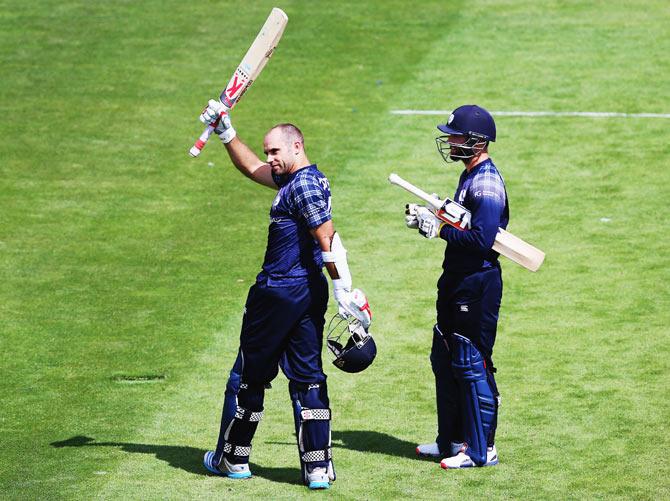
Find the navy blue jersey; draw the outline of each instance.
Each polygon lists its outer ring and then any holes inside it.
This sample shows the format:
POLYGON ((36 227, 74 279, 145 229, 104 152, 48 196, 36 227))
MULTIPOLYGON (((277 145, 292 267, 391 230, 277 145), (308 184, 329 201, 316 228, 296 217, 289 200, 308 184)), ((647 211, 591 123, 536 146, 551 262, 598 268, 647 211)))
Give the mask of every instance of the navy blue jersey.
POLYGON ((496 266, 499 254, 491 249, 499 227, 506 228, 509 220, 509 207, 504 182, 500 174, 491 160, 487 159, 473 168, 469 173, 466 169, 461 175, 454 199, 471 212, 471 230, 462 231, 445 224, 440 233, 441 238, 448 242, 443 263, 443 269, 450 272, 467 273, 496 266))
POLYGON ((319 226, 331 219, 331 195, 328 179, 318 170, 316 165, 311 165, 286 176, 273 176, 275 183, 279 186, 279 190, 273 202, 270 212, 270 221, 267 247, 262 269, 257 278, 258 282, 267 280, 268 286, 289 286, 308 281, 312 277, 320 273, 323 265, 320 247, 311 234, 309 230, 319 226))

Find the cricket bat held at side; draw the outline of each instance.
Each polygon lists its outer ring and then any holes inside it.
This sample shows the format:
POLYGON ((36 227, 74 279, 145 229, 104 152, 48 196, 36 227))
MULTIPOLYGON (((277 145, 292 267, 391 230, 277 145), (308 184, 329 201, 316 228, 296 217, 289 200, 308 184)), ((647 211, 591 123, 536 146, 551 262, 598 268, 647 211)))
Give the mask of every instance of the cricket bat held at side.
MULTIPOLYGON (((466 208, 448 198, 442 201, 437 199, 395 174, 390 174, 389 181, 411 193, 428 203, 435 212, 438 218, 460 230, 465 230, 470 227, 471 214, 466 208)), ((499 227, 493 246, 493 250, 531 271, 537 271, 543 262, 545 256, 544 252, 503 229, 499 227)))
MULTIPOLYGON (((229 112, 239 101, 258 76, 271 57, 281 38, 288 22, 288 17, 280 8, 273 8, 260 31, 232 76, 226 87, 220 94, 220 101, 229 112)), ((204 147, 215 127, 208 126, 190 149, 189 154, 196 158, 204 147)))

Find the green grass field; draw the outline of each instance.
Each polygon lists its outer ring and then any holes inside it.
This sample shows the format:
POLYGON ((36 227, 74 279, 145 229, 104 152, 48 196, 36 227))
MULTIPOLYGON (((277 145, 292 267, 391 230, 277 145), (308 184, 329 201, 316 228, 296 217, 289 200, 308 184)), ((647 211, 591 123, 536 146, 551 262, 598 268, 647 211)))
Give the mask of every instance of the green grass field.
POLYGON ((461 168, 445 165, 434 148, 435 125, 447 117, 391 114, 394 109, 447 110, 469 101, 497 111, 670 113, 670 5, 665 1, 445 1, 283 2, 290 23, 274 57, 232 116, 239 135, 260 153, 263 133, 273 124, 291 120, 304 130, 308 154, 332 180, 335 224, 347 247, 355 286, 365 289, 374 308, 378 358, 367 372, 348 376, 328 363, 337 481, 329 491, 311 494, 301 484, 286 380, 280 375, 266 397, 266 414, 254 441, 253 480, 237 482, 208 475, 201 466, 202 454, 216 443, 225 379, 235 357, 245 295, 262 263, 272 191, 249 182, 232 167, 221 145, 213 141, 196 161, 186 152, 202 129, 196 118, 208 98, 218 95, 273 5, 270 1, 237 2, 1 0, 0 5, 0 271, 0 494, 8 499, 248 499, 326 497, 338 499, 669 499, 670 345, 670 118, 497 117, 498 137, 490 152, 505 177, 511 205, 511 231, 547 251, 546 262, 536 275, 504 260, 505 291, 495 355, 502 401, 497 439, 499 467, 445 472, 435 462, 415 460, 414 445, 435 438, 433 380, 428 358, 443 243, 422 239, 404 227, 403 208, 410 198, 385 180, 391 171, 445 197, 453 193, 461 168))

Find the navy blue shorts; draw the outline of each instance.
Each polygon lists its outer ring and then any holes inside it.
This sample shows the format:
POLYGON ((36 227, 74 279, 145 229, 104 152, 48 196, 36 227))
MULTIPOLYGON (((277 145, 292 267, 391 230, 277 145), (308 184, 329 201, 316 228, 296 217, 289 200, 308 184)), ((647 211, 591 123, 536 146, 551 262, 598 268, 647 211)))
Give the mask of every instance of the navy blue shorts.
POLYGON ((443 334, 447 335, 454 332, 466 337, 472 341, 489 363, 496 337, 497 323, 503 288, 500 268, 496 267, 466 275, 445 273, 441 276, 438 282, 438 296, 436 304, 438 325, 443 334))
POLYGON ((278 365, 290 380, 307 383, 317 383, 325 381, 326 377, 323 372, 321 356, 323 340, 323 332, 328 299, 328 282, 322 274, 305 283, 284 287, 269 287, 266 283, 258 282, 250 288, 246 303, 240 339, 240 351, 243 362, 242 381, 249 383, 267 384, 278 375, 278 365))

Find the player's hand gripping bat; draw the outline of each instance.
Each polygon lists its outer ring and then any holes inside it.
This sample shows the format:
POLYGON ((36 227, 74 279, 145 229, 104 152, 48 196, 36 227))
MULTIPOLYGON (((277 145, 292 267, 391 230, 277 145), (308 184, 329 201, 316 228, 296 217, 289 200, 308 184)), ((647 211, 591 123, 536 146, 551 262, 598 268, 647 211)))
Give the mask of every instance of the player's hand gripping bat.
MULTIPOLYGON (((273 8, 260 31, 225 88, 220 95, 220 100, 228 112, 237 104, 267 63, 282 36, 288 21, 287 15, 280 8, 273 8)), ((207 142, 214 129, 214 126, 208 126, 190 149, 189 153, 192 157, 197 157, 207 142)))
MULTIPOLYGON (((448 198, 443 201, 439 200, 403 179, 397 175, 392 173, 389 177, 389 181, 413 194, 426 202, 434 210, 437 217, 441 220, 460 230, 466 230, 470 227, 471 215, 469 210, 448 198)), ((493 250, 531 271, 537 271, 545 258, 545 253, 503 229, 499 227, 493 246, 493 250)))

